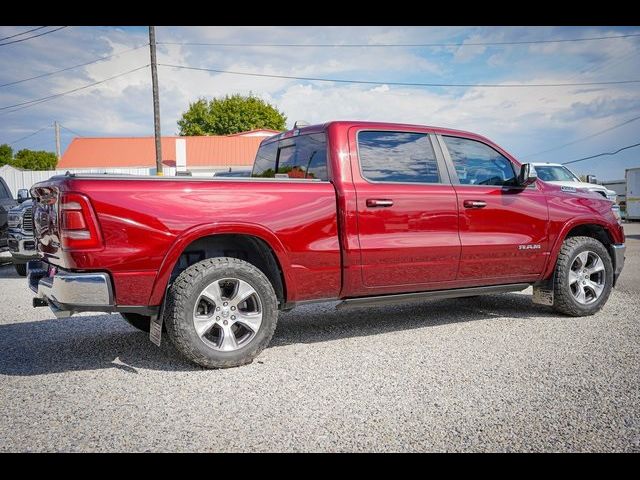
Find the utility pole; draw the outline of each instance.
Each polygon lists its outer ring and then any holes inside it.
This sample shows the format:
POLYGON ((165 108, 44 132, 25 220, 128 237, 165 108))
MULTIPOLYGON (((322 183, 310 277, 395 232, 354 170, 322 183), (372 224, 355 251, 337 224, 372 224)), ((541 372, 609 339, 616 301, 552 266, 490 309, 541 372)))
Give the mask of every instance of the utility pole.
POLYGON ((55 138, 56 148, 56 153, 58 161, 59 161, 61 157, 61 153, 60 132, 60 127, 58 122, 54 121, 55 138))
POLYGON ((161 139, 160 122, 160 114, 159 99, 157 73, 156 54, 155 26, 149 26, 149 33, 150 55, 151 64, 152 84, 153 95, 154 117, 155 147, 156 145, 156 165, 157 175, 159 176, 163 175, 162 164, 161 139))

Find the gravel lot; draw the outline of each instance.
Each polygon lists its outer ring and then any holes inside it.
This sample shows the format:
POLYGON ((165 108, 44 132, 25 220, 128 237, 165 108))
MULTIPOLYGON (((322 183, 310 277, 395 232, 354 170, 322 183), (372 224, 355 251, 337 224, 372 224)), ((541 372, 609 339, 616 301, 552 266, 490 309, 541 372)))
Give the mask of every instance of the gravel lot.
POLYGON ((116 315, 83 315, 57 321, 48 309, 30 307, 31 293, 9 265, 0 268, 0 451, 529 451, 640 451, 640 224, 627 225, 628 259, 619 287, 599 314, 585 318, 556 317, 549 308, 531 304, 530 291, 471 299, 434 301, 411 305, 336 312, 333 304, 303 307, 282 315, 271 346, 250 366, 209 372, 183 362, 166 338, 160 349, 116 315))

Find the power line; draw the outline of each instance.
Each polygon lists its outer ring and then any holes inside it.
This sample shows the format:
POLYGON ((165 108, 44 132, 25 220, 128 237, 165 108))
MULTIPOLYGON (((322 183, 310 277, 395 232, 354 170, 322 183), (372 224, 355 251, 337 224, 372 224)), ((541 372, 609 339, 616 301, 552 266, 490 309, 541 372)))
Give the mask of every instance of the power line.
POLYGON ((612 58, 608 60, 601 64, 593 66, 577 73, 568 78, 568 80, 572 80, 576 78, 583 77, 587 74, 591 74, 606 67, 609 69, 620 64, 621 63, 629 61, 632 58, 640 54, 640 50, 634 50, 621 57, 617 58, 612 58))
POLYGON ((640 83, 640 80, 631 80, 600 82, 572 83, 542 84, 469 84, 435 83, 399 82, 334 79, 311 77, 302 77, 285 75, 267 74, 231 71, 218 69, 193 67, 181 65, 166 64, 158 63, 159 66, 174 68, 183 69, 248 76, 313 81, 342 83, 380 85, 406 86, 425 87, 468 87, 491 88, 510 87, 514 88, 535 87, 548 87, 581 86, 606 85, 640 83))
POLYGON ((67 95, 90 87, 104 83, 108 81, 134 72, 150 66, 147 64, 142 66, 113 76, 93 83, 64 92, 28 101, 8 106, 0 107, 0 110, 5 110, 17 107, 21 107, 0 114, 1 115, 14 112, 26 108, 28 108, 37 104, 45 102, 61 96, 67 95))
MULTIPOLYGON (((36 149, 41 147, 44 145, 51 145, 51 142, 55 140, 53 138, 49 138, 34 144, 32 144, 30 149, 36 149)), ((48 151, 53 153, 53 149, 50 148, 45 151, 48 151)))
POLYGON ((573 145, 582 141, 587 140, 618 128, 638 120, 640 119, 640 116, 637 116, 617 125, 608 128, 600 131, 564 144, 542 151, 522 156, 523 159, 561 149, 568 146, 573 145))
POLYGON ((22 39, 14 40, 10 42, 0 43, 0 46, 4 46, 8 45, 25 41, 31 39, 43 36, 48 34, 53 33, 62 29, 67 28, 67 26, 63 26, 52 30, 28 37, 22 39))
POLYGON ((195 42, 156 42, 160 45, 208 46, 225 47, 314 47, 337 47, 341 48, 382 47, 454 47, 477 46, 523 45, 574 42, 613 39, 620 38, 639 37, 640 33, 620 35, 566 39, 545 40, 523 41, 489 42, 472 42, 438 43, 376 44, 331 44, 325 43, 305 44, 283 43, 217 43, 195 42))
POLYGON ((16 34, 7 37, 1 38, 0 37, 0 41, 2 41, 26 34, 31 32, 36 31, 47 27, 45 26, 42 26, 35 28, 16 34))
POLYGON ((18 143, 37 134, 46 129, 51 128, 51 124, 41 128, 33 132, 32 133, 8 143, 8 145, 12 145, 16 143, 18 143))
POLYGON ((139 49, 147 46, 149 43, 141 45, 126 50, 106 56, 87 62, 68 67, 50 72, 49 72, 32 77, 3 84, 0 85, 0 88, 17 84, 32 80, 49 76, 66 71, 85 66, 95 63, 139 49))
POLYGON ((79 133, 72 130, 60 123, 58 123, 59 126, 75 135, 77 135, 79 137, 83 137, 83 135, 79 134, 79 133))
POLYGON ((601 153, 596 155, 585 157, 570 161, 566 162, 563 162, 562 165, 565 165, 579 162, 590 159, 596 158, 602 156, 614 155, 622 151, 640 146, 640 142, 635 144, 624 147, 621 148, 613 152, 609 152, 601 153))

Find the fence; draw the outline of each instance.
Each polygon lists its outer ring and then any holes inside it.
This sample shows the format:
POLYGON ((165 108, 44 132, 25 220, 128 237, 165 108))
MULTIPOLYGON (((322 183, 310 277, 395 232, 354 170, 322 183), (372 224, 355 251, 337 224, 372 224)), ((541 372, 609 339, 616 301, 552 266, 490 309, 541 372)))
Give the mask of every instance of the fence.
MULTIPOLYGON (((15 198, 19 189, 24 188, 29 189, 35 183, 46 180, 55 175, 61 175, 67 172, 74 173, 97 174, 103 174, 107 173, 112 174, 141 175, 155 175, 157 169, 153 168, 115 168, 93 169, 68 169, 39 171, 21 170, 8 165, 5 165, 0 168, 0 175, 6 182, 15 198)), ((166 176, 174 176, 176 171, 175 167, 163 167, 163 174, 166 176)))

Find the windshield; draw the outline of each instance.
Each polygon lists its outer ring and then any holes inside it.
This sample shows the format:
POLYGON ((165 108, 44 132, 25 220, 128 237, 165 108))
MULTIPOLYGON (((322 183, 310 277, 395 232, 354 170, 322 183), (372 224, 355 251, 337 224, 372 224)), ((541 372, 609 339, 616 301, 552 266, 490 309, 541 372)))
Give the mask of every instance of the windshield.
POLYGON ((539 178, 544 181, 561 181, 580 182, 579 178, 578 178, 567 168, 563 166, 535 166, 535 169, 539 178))

